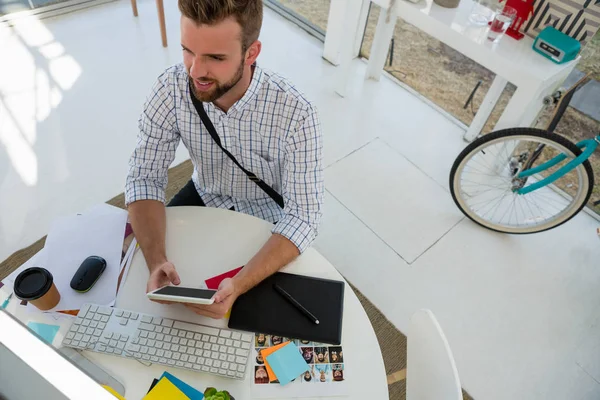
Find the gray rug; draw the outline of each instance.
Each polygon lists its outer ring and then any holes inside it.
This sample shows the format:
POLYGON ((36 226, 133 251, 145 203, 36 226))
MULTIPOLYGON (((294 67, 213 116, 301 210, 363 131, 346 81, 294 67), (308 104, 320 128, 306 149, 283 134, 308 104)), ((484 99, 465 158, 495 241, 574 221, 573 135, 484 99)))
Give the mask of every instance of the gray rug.
MULTIPOLYGON (((381 350, 387 374, 391 374, 406 368, 406 336, 396 329, 392 323, 368 300, 361 293, 357 288, 351 285, 367 314, 376 334, 381 350)), ((30 258, 44 246, 45 236, 31 245, 16 252, 0 264, 0 281, 30 258)), ((168 202, 189 180, 192 173, 192 165, 189 160, 169 170, 169 182, 166 195, 168 202)), ((403 400, 406 396, 405 380, 401 380, 388 386, 390 400, 403 400)), ((124 209, 124 194, 122 193, 106 202, 110 204, 124 209)), ((469 400, 473 399, 463 390, 463 399, 469 400)))

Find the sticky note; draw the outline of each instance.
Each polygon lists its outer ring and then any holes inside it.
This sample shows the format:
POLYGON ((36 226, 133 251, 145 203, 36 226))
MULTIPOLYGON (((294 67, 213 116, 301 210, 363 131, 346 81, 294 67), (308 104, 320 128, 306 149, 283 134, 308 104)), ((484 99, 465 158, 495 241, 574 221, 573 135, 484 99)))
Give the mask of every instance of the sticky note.
POLYGON ((272 370, 276 376, 280 384, 284 385, 290 382, 305 372, 309 371, 309 367, 308 365, 302 356, 297 346, 293 343, 290 343, 266 357, 265 362, 268 362, 272 370))
POLYGON ((173 400, 190 400, 188 396, 187 396, 180 390, 170 381, 164 376, 144 398, 143 396, 143 400, 166 400, 164 399, 173 400))
POLYGON ((55 325, 51 325, 43 323, 33 322, 28 322, 27 326, 34 332, 36 333, 44 340, 51 345, 61 326, 55 325))
POLYGON ((161 378, 166 378, 170 381, 182 392, 192 400, 202 400, 204 397, 203 393, 191 386, 169 373, 165 371, 161 377, 161 378))
POLYGON ((239 267, 234 269, 213 277, 205 280, 208 289, 217 290, 220 284, 224 279, 228 278, 232 278, 244 267, 239 267))
POLYGON ((269 376, 269 381, 273 381, 277 380, 277 378, 270 366, 266 360, 266 357, 271 354, 288 344, 289 343, 291 343, 288 341, 272 347, 261 350, 261 354, 264 361, 268 376, 269 376))

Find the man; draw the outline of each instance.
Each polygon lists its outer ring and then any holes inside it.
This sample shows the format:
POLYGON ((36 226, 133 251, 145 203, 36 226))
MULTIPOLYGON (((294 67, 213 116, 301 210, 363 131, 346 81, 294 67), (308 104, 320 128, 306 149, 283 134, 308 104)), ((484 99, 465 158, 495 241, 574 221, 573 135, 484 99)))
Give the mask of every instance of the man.
MULTIPOLYGON (((213 305, 186 305, 198 314, 221 319, 239 296, 290 262, 310 246, 316 236, 322 213, 323 193, 322 146, 320 124, 315 108, 293 85, 281 77, 256 65, 262 44, 258 39, 262 22, 262 0, 179 0, 183 62, 166 70, 159 78, 146 102, 140 119, 137 146, 131 158, 126 185, 126 202, 133 229, 150 271, 147 292, 166 285, 181 283, 175 266, 169 260, 165 250, 165 189, 167 185, 167 170, 174 158, 180 139, 189 151, 194 168, 192 179, 170 202, 168 206, 193 205, 225 208, 253 215, 274 223, 271 237, 258 252, 233 279, 225 279, 218 288, 213 305), (283 198, 283 209, 239 168, 213 140, 194 107, 192 96, 201 101, 223 145, 243 167, 258 176, 283 198)), ((198 282, 184 282, 190 287, 198 282)))

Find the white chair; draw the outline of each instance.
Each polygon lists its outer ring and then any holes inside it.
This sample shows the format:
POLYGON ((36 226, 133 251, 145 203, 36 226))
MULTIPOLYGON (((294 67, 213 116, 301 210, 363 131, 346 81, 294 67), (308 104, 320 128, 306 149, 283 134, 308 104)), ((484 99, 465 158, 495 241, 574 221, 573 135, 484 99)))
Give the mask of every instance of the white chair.
POLYGON ((429 309, 418 310, 412 317, 407 337, 407 368, 392 374, 388 376, 388 385, 406 378, 406 400, 459 400, 463 399, 458 373, 450 347, 442 330, 433 313, 429 309))

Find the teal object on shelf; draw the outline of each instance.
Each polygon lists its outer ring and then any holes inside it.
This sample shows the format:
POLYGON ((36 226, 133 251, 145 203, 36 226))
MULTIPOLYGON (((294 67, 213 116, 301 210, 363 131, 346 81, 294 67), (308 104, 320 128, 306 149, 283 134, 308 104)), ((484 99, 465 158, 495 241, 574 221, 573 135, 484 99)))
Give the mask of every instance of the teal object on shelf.
POLYGON ((559 31, 552 26, 548 26, 542 30, 536 38, 533 44, 533 49, 540 54, 558 64, 566 63, 575 59, 579 53, 581 46, 579 41, 559 31))

